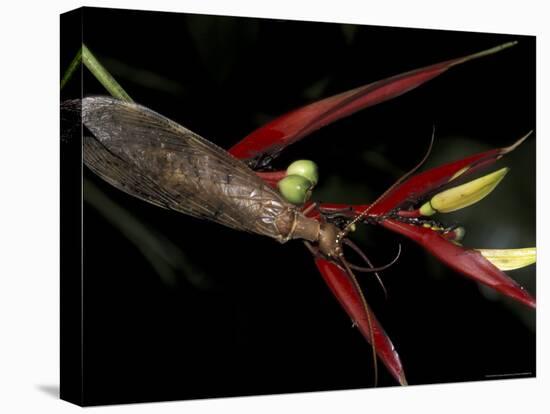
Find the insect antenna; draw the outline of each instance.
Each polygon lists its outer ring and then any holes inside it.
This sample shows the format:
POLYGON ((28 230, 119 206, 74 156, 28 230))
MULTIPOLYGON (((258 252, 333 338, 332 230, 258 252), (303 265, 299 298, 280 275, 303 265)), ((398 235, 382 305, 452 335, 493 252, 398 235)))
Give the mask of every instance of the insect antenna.
POLYGON ((377 272, 388 269, 390 267, 399 259, 401 252, 401 244, 398 245, 398 251, 395 257, 388 263, 382 266, 378 267, 374 267, 364 252, 361 251, 357 245, 356 245, 348 239, 345 239, 341 242, 349 246, 366 262, 369 267, 364 267, 351 264, 348 260, 348 264, 352 269, 366 273, 377 272))
MULTIPOLYGON (((383 266, 375 268, 371 261, 361 249, 354 243, 348 239, 344 239, 342 242, 354 250, 365 262, 369 267, 363 267, 355 265, 346 260, 347 263, 350 268, 357 271, 366 273, 373 272, 379 283, 384 293, 386 300, 388 296, 387 291, 378 272, 386 269, 392 266, 399 259, 401 252, 401 244, 398 245, 398 253, 391 262, 383 266)), ((345 259, 342 257, 343 261, 345 259)))

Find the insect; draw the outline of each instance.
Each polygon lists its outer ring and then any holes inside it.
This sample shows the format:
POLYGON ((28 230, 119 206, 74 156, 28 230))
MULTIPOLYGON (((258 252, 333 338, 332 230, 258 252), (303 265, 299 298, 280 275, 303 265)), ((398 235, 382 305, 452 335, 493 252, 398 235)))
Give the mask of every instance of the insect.
MULTIPOLYGON (((349 266, 344 257, 342 245, 352 243, 345 238, 350 229, 341 229, 328 221, 322 222, 306 216, 302 210, 285 200, 279 192, 269 186, 248 166, 219 147, 182 126, 143 106, 108 97, 87 97, 82 102, 83 125, 92 133, 84 136, 84 162, 92 171, 117 188, 154 205, 218 223, 234 229, 270 237, 282 243, 295 239, 301 239, 315 244, 321 254, 344 265, 349 266)), ((356 269, 375 272, 386 267, 365 269, 353 265, 356 269)))

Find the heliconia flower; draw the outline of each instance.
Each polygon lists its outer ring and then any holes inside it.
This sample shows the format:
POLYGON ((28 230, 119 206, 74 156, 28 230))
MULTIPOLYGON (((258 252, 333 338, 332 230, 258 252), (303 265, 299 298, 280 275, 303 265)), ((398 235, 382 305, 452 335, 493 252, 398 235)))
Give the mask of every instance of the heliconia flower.
MULTIPOLYGON (((459 243, 466 233, 463 227, 448 228, 424 217, 440 212, 449 212, 465 207, 479 201, 493 191, 508 170, 503 169, 468 183, 448 188, 452 183, 491 164, 513 150, 527 138, 528 134, 511 146, 492 150, 468 157, 413 176, 396 186, 373 205, 349 205, 325 203, 318 206, 325 211, 335 210, 340 214, 348 209, 350 217, 362 213, 369 207, 368 216, 386 228, 410 238, 455 270, 526 304, 535 308, 535 300, 518 284, 502 272, 535 263, 536 249, 489 250, 464 248, 459 243)), ((518 43, 511 42, 460 58, 445 61, 397 75, 329 97, 294 110, 277 118, 254 131, 228 150, 233 156, 245 160, 253 167, 264 167, 287 146, 307 136, 316 130, 365 108, 390 100, 411 90, 442 74, 450 68, 468 61, 502 51, 518 43)), ((314 261, 324 280, 367 341, 372 345, 380 359, 399 384, 406 385, 405 374, 399 357, 390 339, 378 322, 348 273, 337 264, 318 256, 314 261)), ((275 189, 288 174, 284 171, 257 171, 258 176, 275 189)), ((319 209, 307 209, 311 205, 307 202, 304 207, 310 217, 320 218, 319 209)))

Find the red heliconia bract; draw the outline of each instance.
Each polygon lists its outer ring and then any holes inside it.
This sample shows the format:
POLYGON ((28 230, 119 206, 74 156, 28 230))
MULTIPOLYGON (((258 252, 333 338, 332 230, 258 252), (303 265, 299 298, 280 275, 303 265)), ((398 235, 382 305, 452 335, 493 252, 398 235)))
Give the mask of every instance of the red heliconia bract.
POLYGON ((345 271, 336 264, 323 258, 319 257, 314 260, 317 267, 325 281, 342 306, 368 342, 372 344, 376 350, 377 354, 389 371, 399 384, 406 385, 407 383, 403 367, 398 354, 395 349, 390 339, 372 312, 364 307, 360 294, 345 271), (371 339, 371 328, 374 335, 371 339), (366 313, 370 311, 370 315, 366 313))
POLYGON ((449 60, 414 70, 362 86, 316 102, 294 110, 273 120, 265 125, 257 129, 233 146, 229 151, 234 156, 241 159, 249 159, 261 156, 275 156, 287 146, 303 138, 316 130, 333 122, 348 116, 358 111, 394 98, 403 94, 440 75, 453 66, 481 57, 495 53, 512 46, 518 42, 511 42, 490 49, 459 58, 449 60))

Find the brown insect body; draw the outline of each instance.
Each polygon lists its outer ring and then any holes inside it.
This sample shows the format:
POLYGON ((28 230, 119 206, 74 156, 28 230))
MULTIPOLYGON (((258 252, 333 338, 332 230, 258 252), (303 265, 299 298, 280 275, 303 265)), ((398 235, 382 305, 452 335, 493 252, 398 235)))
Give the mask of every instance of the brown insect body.
POLYGON ((339 249, 337 240, 338 228, 330 223, 321 223, 302 214, 296 207, 284 200, 278 192, 266 184, 245 164, 214 144, 161 115, 138 104, 125 102, 110 97, 90 97, 82 99, 82 123, 92 134, 84 134, 83 153, 85 165, 112 185, 130 194, 155 205, 219 223, 232 228, 271 237, 282 243, 292 239, 302 239, 319 244, 320 251, 326 255, 336 257, 339 249))

